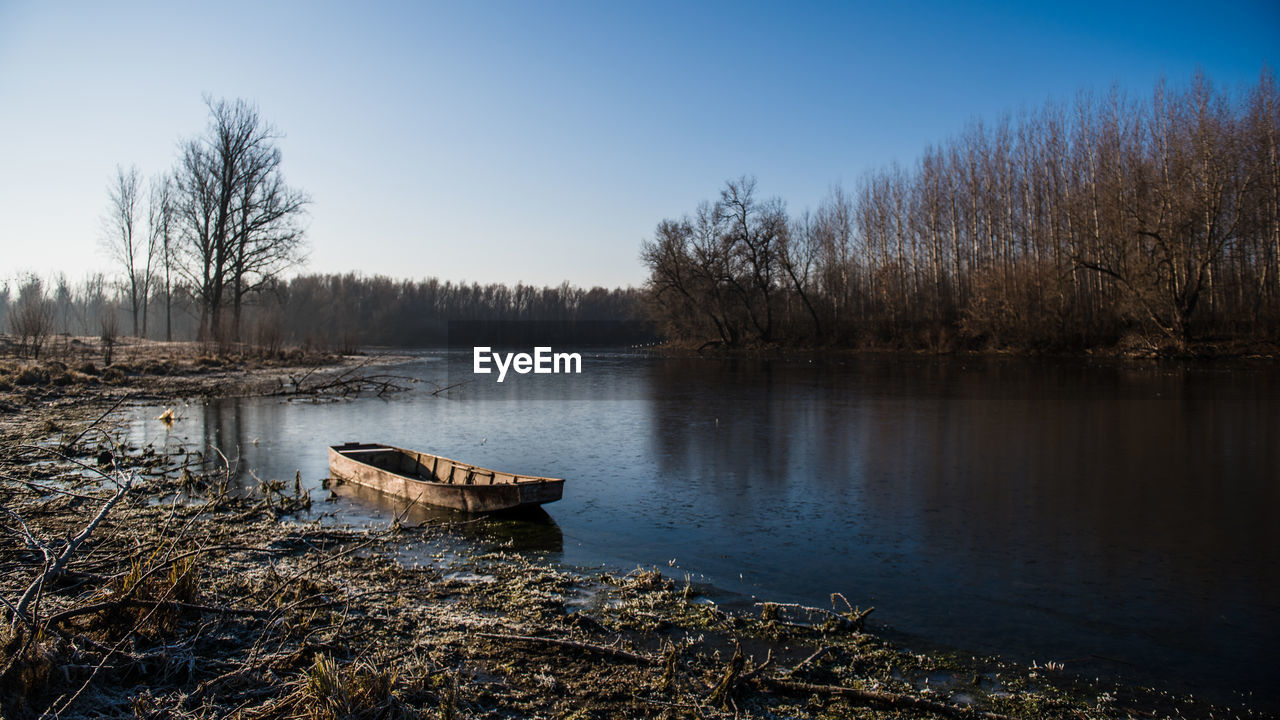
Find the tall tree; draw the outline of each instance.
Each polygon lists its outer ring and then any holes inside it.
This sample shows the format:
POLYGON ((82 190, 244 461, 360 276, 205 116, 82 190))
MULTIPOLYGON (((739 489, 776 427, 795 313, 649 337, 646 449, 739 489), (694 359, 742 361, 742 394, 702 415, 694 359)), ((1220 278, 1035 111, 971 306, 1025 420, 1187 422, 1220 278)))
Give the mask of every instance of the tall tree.
POLYGON ((150 288, 153 247, 139 228, 141 209, 141 181, 138 169, 133 165, 127 170, 117 165, 115 177, 109 187, 109 209, 104 221, 104 243, 124 276, 123 284, 129 299, 131 313, 133 334, 140 337, 145 333, 145 307, 150 288), (144 316, 143 325, 138 324, 140 312, 144 316))
POLYGON ((242 100, 232 101, 206 99, 211 119, 204 134, 184 143, 176 175, 176 214, 183 251, 179 271, 196 292, 201 304, 201 335, 216 340, 227 339, 223 313, 229 300, 234 313, 230 337, 238 338, 240 310, 244 295, 301 261, 304 234, 301 222, 310 198, 283 182, 278 131, 262 119, 254 106, 242 100))
POLYGON ((169 173, 152 178, 148 203, 148 219, 149 247, 158 250, 159 256, 158 261, 165 306, 165 341, 172 341, 172 274, 175 258, 175 213, 174 180, 169 173))

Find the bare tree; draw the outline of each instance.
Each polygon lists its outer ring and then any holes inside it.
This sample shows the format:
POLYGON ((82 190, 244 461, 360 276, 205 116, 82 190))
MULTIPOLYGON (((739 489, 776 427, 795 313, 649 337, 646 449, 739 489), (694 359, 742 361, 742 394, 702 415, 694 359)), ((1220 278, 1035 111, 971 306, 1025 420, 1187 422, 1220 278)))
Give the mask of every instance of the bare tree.
POLYGON ((10 287, 8 281, 0 281, 0 325, 6 324, 8 320, 8 316, 10 309, 10 287))
POLYGON ((853 200, 840 184, 831 187, 826 198, 819 204, 810 230, 817 244, 820 284, 819 292, 830 298, 833 320, 836 325, 843 325, 854 311, 854 292, 860 286, 859 265, 855 260, 858 251, 855 246, 854 219, 855 210, 853 200))
POLYGON ((233 306, 233 337, 240 337, 243 300, 247 294, 258 290, 274 280, 281 271, 301 262, 304 231, 302 220, 309 199, 307 195, 286 185, 280 172, 281 154, 278 148, 270 146, 248 155, 242 168, 241 181, 232 226, 231 298, 233 306))
POLYGON ((102 313, 102 308, 107 304, 107 284, 106 277, 101 273, 90 273, 82 282, 76 298, 76 312, 81 330, 84 335, 91 335, 95 330, 98 320, 102 313))
POLYGON ((176 242, 174 182, 171 175, 165 174, 152 179, 148 203, 148 247, 159 253, 158 261, 165 306, 165 341, 172 341, 172 273, 175 261, 176 242))
POLYGON ((726 183, 715 206, 718 220, 724 224, 724 240, 729 248, 732 264, 724 278, 734 290, 758 339, 766 344, 772 341, 774 314, 774 295, 780 270, 779 251, 787 226, 785 203, 777 198, 761 202, 755 199, 756 178, 744 176, 726 183))
POLYGON ((1148 346, 1178 347, 1199 334, 1274 338, 1280 326, 1280 98, 1274 74, 1264 70, 1256 87, 1243 94, 1216 89, 1202 74, 1180 89, 1159 86, 1148 101, 1135 102, 1116 89, 1101 97, 1082 94, 1075 103, 969 125, 959 135, 927 151, 911 171, 890 167, 865 175, 852 199, 839 190, 788 226, 781 203, 758 203, 750 179, 731 180, 721 192, 712 217, 664 222, 643 256, 651 271, 647 306, 681 339, 808 343, 804 327, 822 328, 818 342, 849 342, 864 325, 876 328, 879 342, 941 346, 952 328, 962 343, 1027 347, 1086 346, 1165 335, 1148 346))
POLYGON ((46 339, 52 328, 54 320, 52 304, 46 296, 43 281, 34 275, 28 277, 19 287, 17 300, 9 310, 8 319, 10 331, 19 338, 18 352, 20 355, 29 349, 33 358, 37 360, 46 339))
POLYGON ((823 240, 813 217, 807 211, 792 222, 791 226, 781 235, 779 247, 779 258, 781 266, 794 291, 799 297, 807 311, 813 324, 815 342, 823 341, 823 328, 820 316, 815 303, 815 266, 822 249, 823 240))
POLYGON ((1261 319, 1264 306, 1270 307, 1266 319, 1273 323, 1280 321, 1280 94, 1274 72, 1269 68, 1263 70, 1258 84, 1250 95, 1246 128, 1252 141, 1251 153, 1257 164, 1258 190, 1251 256, 1246 259, 1254 274, 1252 300, 1255 323, 1261 319))
POLYGON ((71 331, 71 317, 74 311, 74 300, 70 284, 65 273, 59 272, 54 277, 55 287, 53 299, 53 312, 56 319, 55 330, 69 335, 71 331))
POLYGON ((285 184, 280 168, 279 133, 259 116, 257 109, 246 101, 207 100, 211 121, 204 134, 184 144, 176 175, 176 214, 183 251, 178 268, 201 300, 201 334, 216 340, 224 340, 223 312, 229 300, 234 313, 233 333, 238 333, 239 314, 244 296, 302 260, 303 231, 301 220, 310 198, 285 184))
POLYGON ((124 286, 129 297, 133 334, 140 337, 146 335, 146 306, 149 297, 155 246, 151 235, 140 232, 142 206, 140 173, 133 165, 127 170, 117 165, 116 175, 109 188, 109 209, 104 221, 104 243, 124 275, 124 286), (140 326, 139 319, 141 313, 143 319, 140 326))

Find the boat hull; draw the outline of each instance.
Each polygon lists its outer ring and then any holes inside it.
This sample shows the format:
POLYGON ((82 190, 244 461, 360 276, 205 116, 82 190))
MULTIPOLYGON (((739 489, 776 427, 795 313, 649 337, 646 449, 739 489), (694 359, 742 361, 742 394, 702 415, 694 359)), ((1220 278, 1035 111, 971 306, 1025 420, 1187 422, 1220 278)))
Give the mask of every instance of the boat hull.
POLYGON ((368 487, 405 500, 472 513, 494 512, 542 505, 562 498, 563 479, 522 476, 481 468, 433 455, 384 445, 352 444, 329 447, 330 476, 368 487))

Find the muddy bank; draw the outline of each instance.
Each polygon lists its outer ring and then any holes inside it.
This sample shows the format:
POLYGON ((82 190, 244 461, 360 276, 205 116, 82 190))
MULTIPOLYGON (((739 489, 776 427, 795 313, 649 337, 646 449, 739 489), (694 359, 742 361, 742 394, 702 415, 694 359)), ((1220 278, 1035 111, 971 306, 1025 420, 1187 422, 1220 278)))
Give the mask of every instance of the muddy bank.
POLYGON ((408 519, 375 528, 345 528, 294 520, 301 507, 323 507, 329 491, 306 494, 292 478, 265 478, 250 494, 232 495, 229 468, 191 448, 171 448, 167 455, 121 443, 107 411, 124 392, 217 394, 226 388, 276 390, 267 376, 300 372, 277 366, 191 370, 178 390, 139 372, 136 382, 33 384, 5 396, 13 405, 0 428, 0 525, 0 597, 4 597, 0 697, 6 717, 130 715, 145 717, 1012 717, 1249 716, 1147 691, 1078 682, 1056 666, 1032 668, 950 654, 910 652, 868 632, 868 608, 851 607, 837 596, 823 609, 770 603, 730 612, 720 607, 699 588, 650 568, 627 573, 598 573, 560 566, 461 539, 510 520, 486 518, 414 526, 408 519), (400 562, 411 555, 431 562, 400 562))
POLYGON ((268 352, 248 350, 226 354, 200 343, 146 341, 133 339, 119 343, 109 350, 96 340, 72 338, 46 349, 39 360, 13 357, 0 359, 0 400, 11 410, 23 403, 77 399, 95 400, 126 395, 141 399, 156 399, 241 394, 266 394, 296 389, 320 377, 371 362, 376 358, 294 350, 268 352))

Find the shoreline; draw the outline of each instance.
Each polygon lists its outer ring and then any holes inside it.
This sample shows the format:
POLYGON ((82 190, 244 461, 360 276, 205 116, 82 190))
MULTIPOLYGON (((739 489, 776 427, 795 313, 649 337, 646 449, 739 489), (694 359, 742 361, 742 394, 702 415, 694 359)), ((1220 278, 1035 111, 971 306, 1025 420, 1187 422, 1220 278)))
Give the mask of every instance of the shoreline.
MULTIPOLYGON (((699 590, 653 570, 594 573, 500 551, 486 552, 457 543, 449 522, 417 527, 345 528, 290 521, 290 515, 312 500, 286 479, 270 478, 246 498, 226 494, 225 470, 184 448, 165 455, 112 443, 96 419, 122 398, 147 401, 272 391, 315 366, 248 362, 200 367, 198 359, 165 373, 123 373, 123 382, 12 385, 0 398, 8 406, 20 387, 23 403, 0 422, 4 505, 30 517, 33 532, 45 538, 72 535, 107 497, 95 462, 106 452, 122 471, 138 473, 139 482, 105 520, 82 567, 47 594, 40 620, 62 617, 43 640, 5 638, 12 653, 0 684, 7 715, 38 714, 56 695, 48 685, 61 671, 74 692, 86 675, 92 680, 65 716, 131 710, 180 717, 219 716, 238 707, 246 718, 332 710, 340 694, 348 714, 490 716, 497 713, 662 716, 732 715, 813 717, 866 713, 868 717, 924 716, 1123 717, 1137 713, 1262 716, 1239 708, 1221 708, 1151 690, 1087 683, 1056 667, 1029 667, 932 650, 915 653, 866 630, 867 610, 838 604, 829 609, 764 602, 750 610, 727 612, 699 590), (426 566, 410 567, 396 558, 406 545, 431 544, 444 549, 426 566), (138 689, 140 667, 159 664, 172 678, 138 689), (202 645, 205 632, 221 632, 231 649, 202 645), (267 639, 290 651, 253 657, 267 639), (105 651, 128 638, 128 653, 105 651), (166 502, 176 492, 188 497, 185 503, 166 502)), ((12 538, 5 538, 4 598, 15 598, 37 569, 12 538)), ((345 357, 322 368, 329 377, 366 363, 370 358, 345 357)))
POLYGON ((1280 346, 1270 341, 1233 341, 1194 343, 1184 348, 1179 348, 1135 342, 1111 346, 1074 349, 1043 349, 1012 347, 972 348, 931 348, 885 344, 880 345, 815 347, 800 346, 728 347, 677 341, 673 341, 639 348, 670 357, 774 359, 774 358, 823 356, 832 359, 846 357, 869 356, 945 357, 967 359, 1006 358, 1033 360, 1096 360, 1139 364, 1165 361, 1202 362, 1280 362, 1280 346))

